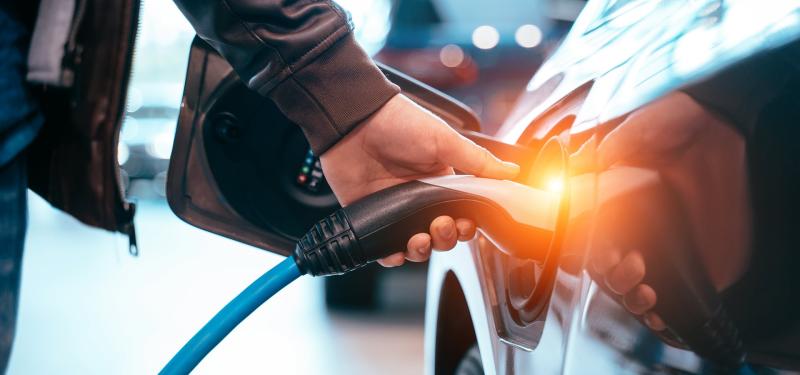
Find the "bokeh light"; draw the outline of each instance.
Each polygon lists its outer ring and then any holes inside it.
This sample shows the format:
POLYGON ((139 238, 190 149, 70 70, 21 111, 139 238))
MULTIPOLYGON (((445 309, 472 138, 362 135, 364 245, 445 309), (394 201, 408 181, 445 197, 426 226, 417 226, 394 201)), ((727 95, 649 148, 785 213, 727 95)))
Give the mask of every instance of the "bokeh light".
POLYGON ((147 147, 147 152, 152 156, 156 158, 163 159, 170 159, 172 149, 174 133, 170 132, 163 132, 155 137, 151 143, 147 147))
POLYGON ((537 46, 541 43, 542 39, 542 32, 537 26, 530 24, 520 26, 515 33, 515 39, 517 43, 522 47, 527 48, 533 48, 537 46))
POLYGON ((448 44, 441 49, 439 54, 440 60, 444 66, 453 68, 459 66, 464 60, 464 53, 462 49, 458 46, 453 44, 448 44))
POLYGON ((130 152, 129 148, 125 143, 121 142, 118 144, 117 157, 119 166, 120 165, 122 165, 126 163, 130 156, 130 152))
POLYGON ((483 49, 491 49, 495 47, 499 42, 500 37, 499 33, 497 29, 491 26, 485 25, 477 27, 473 32, 472 35, 472 41, 474 45, 478 48, 483 49))

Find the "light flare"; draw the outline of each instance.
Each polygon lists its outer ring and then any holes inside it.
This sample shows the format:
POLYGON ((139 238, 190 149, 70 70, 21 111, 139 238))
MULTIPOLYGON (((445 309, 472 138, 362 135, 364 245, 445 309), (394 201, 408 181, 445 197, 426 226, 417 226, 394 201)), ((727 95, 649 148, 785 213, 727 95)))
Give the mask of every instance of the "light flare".
POLYGON ((563 178, 559 176, 560 177, 554 177, 548 180, 547 182, 546 189, 551 192, 558 193, 562 193, 564 190, 564 182, 563 178))

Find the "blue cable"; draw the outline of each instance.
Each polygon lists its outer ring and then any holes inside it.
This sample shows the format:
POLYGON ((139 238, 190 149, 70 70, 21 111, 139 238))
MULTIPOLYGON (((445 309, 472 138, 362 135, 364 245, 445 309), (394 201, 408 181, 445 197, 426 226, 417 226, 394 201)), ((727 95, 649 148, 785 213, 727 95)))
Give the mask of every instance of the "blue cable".
POLYGON ((165 375, 189 374, 206 355, 240 323, 261 305, 283 288, 302 275, 293 257, 287 257, 286 259, 260 277, 244 290, 221 310, 197 333, 183 347, 159 373, 165 375))

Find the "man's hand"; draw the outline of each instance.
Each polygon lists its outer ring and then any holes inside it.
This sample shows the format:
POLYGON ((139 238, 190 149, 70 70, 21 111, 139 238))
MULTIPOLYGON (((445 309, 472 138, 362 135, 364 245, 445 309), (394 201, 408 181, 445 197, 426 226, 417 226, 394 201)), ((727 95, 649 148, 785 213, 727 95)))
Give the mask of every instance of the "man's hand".
MULTIPOLYGON (((658 170, 663 178, 675 191, 686 211, 691 234, 699 252, 697 260, 703 263, 710 279, 718 290, 724 289, 736 281, 746 269, 749 257, 750 219, 744 139, 734 128, 685 94, 678 92, 670 95, 634 112, 595 146, 595 139, 590 140, 571 158, 570 163, 578 173, 589 170, 603 171, 618 165, 626 165, 658 170)), ((632 313, 643 316, 646 323, 655 331, 666 328, 660 317, 650 312, 657 300, 656 291, 641 282, 647 272, 643 258, 637 249, 623 249, 615 246, 613 239, 598 241, 607 245, 592 248, 591 260, 594 271, 604 278, 603 282, 614 292, 622 297, 626 308, 632 313)))
MULTIPOLYGON (((511 179, 520 171, 517 165, 499 160, 488 151, 462 136, 438 118, 401 94, 396 96, 320 157, 327 180, 338 199, 343 206, 376 191, 411 180, 429 176, 453 174, 454 168, 467 173, 489 178, 511 179)), ((473 221, 441 215, 431 223, 430 233, 419 233, 410 238, 406 248, 379 261, 382 265, 391 267, 402 265, 406 259, 416 262, 426 261, 432 250, 448 250, 453 248, 458 240, 468 240, 474 237, 476 229, 473 221)))

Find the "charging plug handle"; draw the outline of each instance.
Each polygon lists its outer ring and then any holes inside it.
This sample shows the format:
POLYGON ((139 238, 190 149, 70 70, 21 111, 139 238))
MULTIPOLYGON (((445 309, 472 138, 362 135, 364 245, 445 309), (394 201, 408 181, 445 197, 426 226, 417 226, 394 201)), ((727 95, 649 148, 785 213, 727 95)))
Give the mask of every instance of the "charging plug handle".
MULTIPOLYGON (((488 237, 497 240, 499 247, 521 257, 536 258, 535 249, 546 248, 552 237, 552 228, 542 228, 515 220, 509 209, 490 197, 417 180, 394 186, 375 193, 337 211, 319 222, 301 238, 293 254, 298 265, 303 272, 318 276, 342 274, 392 254, 406 250, 408 239, 416 233, 429 232, 430 223, 437 217, 444 215, 473 220, 488 237)), ((453 176, 452 180, 445 177, 439 179, 467 182, 476 185, 491 183, 485 179, 468 176, 453 176)), ((522 185, 504 181, 508 184, 522 185)))

